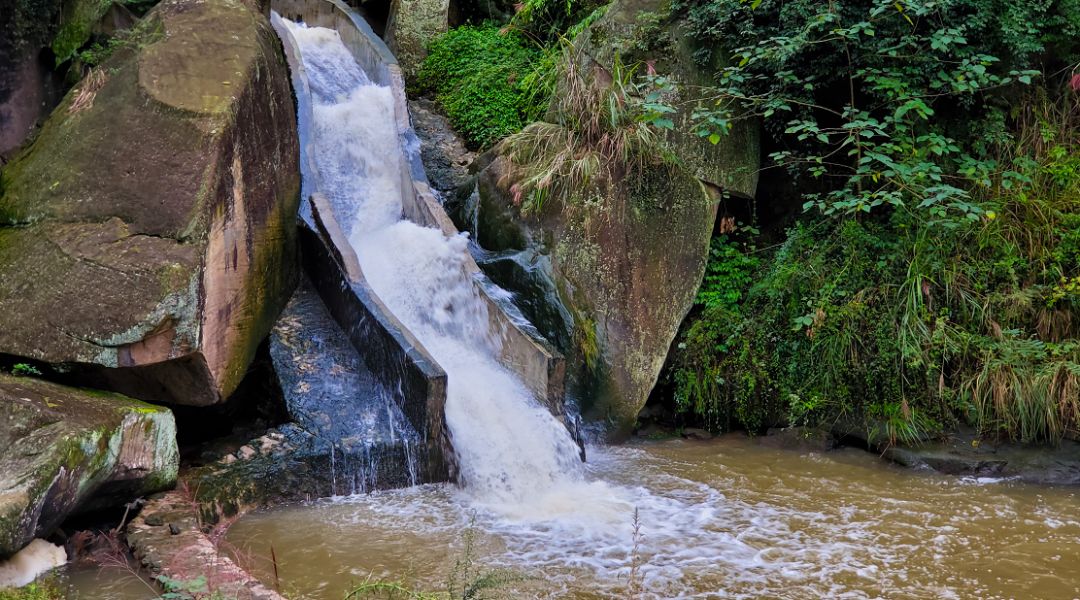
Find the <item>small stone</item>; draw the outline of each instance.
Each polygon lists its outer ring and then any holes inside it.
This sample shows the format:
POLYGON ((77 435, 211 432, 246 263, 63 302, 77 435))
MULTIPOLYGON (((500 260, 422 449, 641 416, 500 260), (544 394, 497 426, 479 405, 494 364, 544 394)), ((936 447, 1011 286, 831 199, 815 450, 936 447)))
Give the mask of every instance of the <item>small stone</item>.
POLYGON ((714 437, 711 433, 706 430, 697 428, 685 428, 682 433, 683 437, 689 439, 708 440, 714 437))
POLYGON ((161 514, 152 514, 145 517, 144 521, 147 525, 154 526, 159 526, 164 525, 164 520, 161 514))

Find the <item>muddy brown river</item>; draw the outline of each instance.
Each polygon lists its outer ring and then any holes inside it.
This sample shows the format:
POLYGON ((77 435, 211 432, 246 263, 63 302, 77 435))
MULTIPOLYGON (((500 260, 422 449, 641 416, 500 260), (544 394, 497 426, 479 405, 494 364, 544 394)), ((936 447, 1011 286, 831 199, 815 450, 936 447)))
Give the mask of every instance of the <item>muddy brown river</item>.
MULTIPOLYGON (((629 598, 632 575, 649 598, 1080 598, 1080 503, 1075 489, 1030 487, 1006 480, 957 478, 914 472, 884 464, 872 454, 852 449, 806 454, 764 447, 744 436, 729 436, 712 441, 659 441, 591 451, 588 483, 563 495, 542 494, 534 505, 514 508, 484 505, 451 486, 431 486, 336 499, 254 513, 235 523, 226 540, 254 572, 273 585, 270 547, 278 559, 280 587, 298 598, 340 599, 357 583, 369 578, 403 581, 421 590, 443 590, 470 537, 476 569, 500 569, 524 579, 504 589, 514 598, 629 598), (634 510, 638 514, 638 534, 634 533, 634 510)), ((109 586, 97 577, 96 587, 104 599, 109 586)))
MULTIPOLYGON (((504 570, 522 579, 506 588, 511 598, 629 598, 632 571, 646 598, 1080 598, 1080 505, 1075 489, 1034 487, 1001 480, 961 479, 895 468, 858 449, 807 454, 770 448, 739 435, 708 442, 679 441, 643 442, 621 447, 591 449, 587 483, 561 494, 541 494, 527 506, 486 505, 451 486, 434 485, 364 496, 339 498, 249 514, 234 525, 226 541, 264 581, 274 584, 269 549, 275 550, 280 588, 296 597, 337 600, 366 579, 399 580, 424 591, 443 590, 470 538, 476 566, 504 570), (633 533, 635 508, 638 515, 638 534, 633 533)), ((92 583, 98 593, 80 598, 145 598, 129 583, 98 574, 92 583), (127 584, 127 593, 109 589, 127 584)))

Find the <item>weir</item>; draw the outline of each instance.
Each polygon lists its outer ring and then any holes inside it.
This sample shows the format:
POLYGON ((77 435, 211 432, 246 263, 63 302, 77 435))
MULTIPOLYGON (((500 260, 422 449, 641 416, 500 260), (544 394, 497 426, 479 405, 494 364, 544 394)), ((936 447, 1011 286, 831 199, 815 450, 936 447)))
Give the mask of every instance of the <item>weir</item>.
POLYGON ((272 340, 272 354, 294 424, 322 450, 329 444, 332 494, 459 478, 472 485, 505 484, 507 473, 477 465, 478 446, 486 452, 533 454, 533 476, 575 470, 581 442, 569 433, 577 428, 564 409, 564 360, 509 301, 509 296, 484 276, 467 250, 467 238, 455 229, 428 182, 420 157, 418 140, 410 124, 401 70, 390 51, 358 14, 338 0, 274 0, 272 22, 288 58, 297 101, 303 197, 299 226, 306 280, 277 325, 272 340))

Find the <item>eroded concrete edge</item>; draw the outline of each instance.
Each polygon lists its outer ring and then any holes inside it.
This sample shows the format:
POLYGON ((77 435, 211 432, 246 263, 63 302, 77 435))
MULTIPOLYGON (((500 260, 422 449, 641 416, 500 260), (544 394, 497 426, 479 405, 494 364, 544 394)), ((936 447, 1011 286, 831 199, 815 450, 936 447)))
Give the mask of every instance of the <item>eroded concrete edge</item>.
POLYGON ((177 490, 152 497, 127 527, 127 540, 135 556, 144 568, 156 577, 161 576, 180 581, 192 581, 204 576, 209 591, 234 600, 286 600, 284 596, 262 584, 221 550, 220 540, 224 532, 220 525, 205 525, 200 521, 197 505, 181 491, 177 490))

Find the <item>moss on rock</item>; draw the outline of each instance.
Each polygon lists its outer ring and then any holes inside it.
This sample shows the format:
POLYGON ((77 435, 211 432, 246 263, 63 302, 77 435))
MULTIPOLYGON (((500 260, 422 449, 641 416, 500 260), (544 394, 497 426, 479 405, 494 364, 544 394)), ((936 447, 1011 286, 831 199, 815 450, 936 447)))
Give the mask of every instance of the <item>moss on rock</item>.
POLYGON ((65 0, 62 5, 61 18, 62 25, 52 41, 52 49, 58 65, 72 58, 89 39, 94 26, 108 11, 113 4, 113 0, 65 0))
POLYGON ((0 557, 11 555, 32 539, 46 536, 72 511, 109 505, 168 488, 175 484, 179 463, 175 423, 170 411, 118 395, 67 387, 31 378, 0 375, 0 557))
POLYGON ((427 53, 427 46, 435 37, 447 31, 448 25, 449 0, 392 0, 390 14, 386 30, 387 43, 400 64, 407 82, 413 81, 427 53))
MULTIPOLYGON (((574 322, 573 347, 561 349, 577 369, 584 407, 591 418, 608 421, 616 438, 628 434, 657 379, 677 330, 692 304, 704 271, 717 209, 716 192, 720 189, 735 196, 754 196, 760 159, 757 124, 741 123, 720 144, 710 145, 678 128, 666 137, 666 149, 674 158, 665 164, 651 166, 601 191, 605 195, 573 210, 549 213, 538 219, 521 217, 508 187, 504 159, 496 155, 479 178, 479 241, 515 239, 522 233, 512 230, 524 226, 531 241, 551 257, 551 278, 574 322), (517 213, 516 224, 507 224, 506 211, 517 213)), ((616 59, 626 64, 647 60, 658 73, 683 83, 700 84, 705 77, 696 67, 677 20, 668 14, 661 0, 617 0, 602 17, 575 39, 575 68, 593 78, 598 73, 611 73, 616 59)), ((678 105, 693 105, 693 98, 682 98, 678 105)), ((675 118, 684 122, 690 114, 678 113, 675 118)))
POLYGON ((86 381, 142 398, 182 404, 210 404, 232 393, 296 283, 295 216, 299 199, 298 142, 288 71, 277 39, 264 16, 239 0, 166 0, 145 17, 157 33, 119 49, 101 67, 102 78, 76 86, 45 125, 38 139, 3 170, 0 214, 0 352, 71 366, 86 381))

